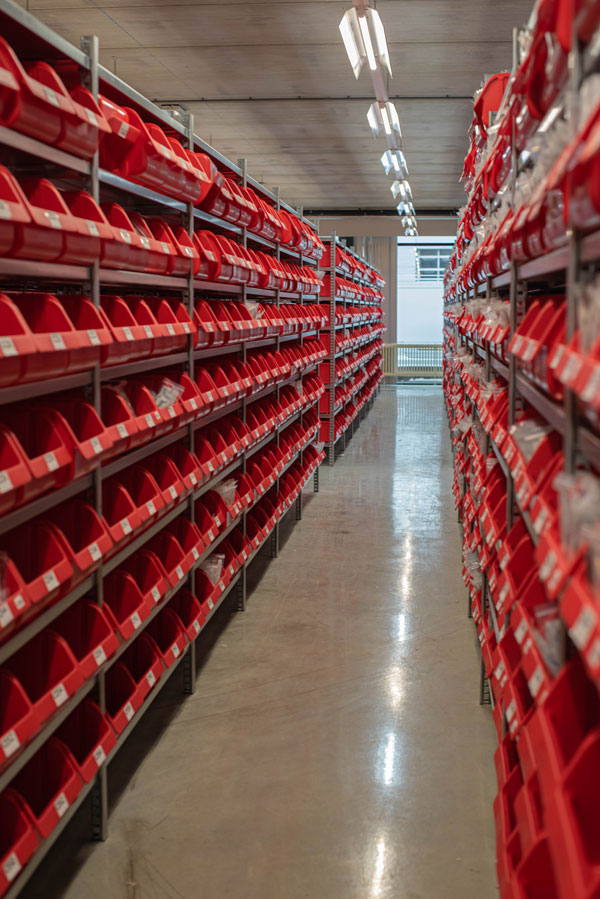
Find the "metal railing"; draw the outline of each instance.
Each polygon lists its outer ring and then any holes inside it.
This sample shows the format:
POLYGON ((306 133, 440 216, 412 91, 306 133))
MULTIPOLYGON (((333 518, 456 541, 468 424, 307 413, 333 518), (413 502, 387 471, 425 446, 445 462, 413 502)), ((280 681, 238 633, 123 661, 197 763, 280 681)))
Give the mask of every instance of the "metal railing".
POLYGON ((442 344, 385 344, 384 349, 384 376, 389 379, 425 379, 442 378, 442 344))

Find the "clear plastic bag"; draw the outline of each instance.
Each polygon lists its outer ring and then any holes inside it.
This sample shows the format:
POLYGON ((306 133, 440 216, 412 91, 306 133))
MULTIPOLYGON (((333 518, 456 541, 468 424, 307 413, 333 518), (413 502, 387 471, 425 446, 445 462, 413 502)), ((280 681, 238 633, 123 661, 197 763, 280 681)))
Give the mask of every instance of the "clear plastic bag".
POLYGON ((511 426, 509 431, 518 447, 526 463, 529 463, 544 438, 550 434, 553 429, 548 425, 544 425, 534 420, 526 419, 511 426))
POLYGON ((227 506, 231 506, 235 500, 235 496, 237 488, 237 481, 234 477, 230 479, 227 479, 218 484, 214 489, 221 497, 227 506))
POLYGON ((581 353, 588 354, 600 333, 600 277, 597 276, 592 283, 579 285, 577 293, 577 308, 579 331, 579 338, 581 353))
POLYGON ((152 391, 155 402, 158 408, 166 408, 173 405, 180 397, 184 391, 184 387, 171 380, 168 378, 164 378, 160 389, 157 393, 152 391))
POLYGON ((217 584, 221 577, 225 558, 224 554, 214 553, 202 563, 201 568, 207 575, 213 586, 217 584))
POLYGON ((534 635, 535 641, 551 673, 556 676, 564 663, 565 659, 565 646, 566 646, 564 625, 560 617, 557 604, 541 604, 533 609, 534 620, 534 635))
POLYGON ((298 379, 292 382, 292 385, 300 397, 303 396, 303 383, 301 378, 298 378, 298 379))
POLYGON ((260 320, 263 316, 264 311, 258 302, 247 299, 243 301, 246 308, 250 314, 252 318, 256 320, 260 320))
POLYGON ((561 543, 568 556, 574 556, 586 542, 586 536, 589 532, 589 528, 593 527, 600 522, 600 480, 588 472, 578 472, 572 475, 562 471, 555 478, 553 484, 559 495, 559 514, 561 537, 561 543))

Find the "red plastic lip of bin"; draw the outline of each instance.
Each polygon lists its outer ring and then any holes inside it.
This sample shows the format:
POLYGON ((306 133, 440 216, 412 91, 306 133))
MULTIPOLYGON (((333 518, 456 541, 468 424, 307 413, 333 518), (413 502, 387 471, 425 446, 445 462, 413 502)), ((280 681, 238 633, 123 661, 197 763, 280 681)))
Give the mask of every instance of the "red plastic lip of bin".
POLYGON ((116 737, 110 725, 101 712, 98 706, 87 696, 57 731, 56 736, 60 739, 82 778, 85 783, 91 782, 97 773, 99 768, 116 744, 116 737))
POLYGON ((59 822, 61 817, 80 792, 83 785, 76 765, 74 765, 66 749, 56 737, 52 736, 38 751, 12 782, 13 789, 19 793, 25 812, 42 837, 47 839, 59 822))
POLYGON ((20 182, 21 188, 27 199, 32 220, 32 226, 22 225, 19 230, 20 239, 13 250, 14 255, 22 258, 45 259, 71 265, 88 266, 100 256, 100 237, 92 235, 86 221, 76 216, 70 211, 61 194, 51 182, 42 178, 23 178, 20 182), (49 246, 48 255, 40 244, 40 237, 49 246), (55 253, 55 235, 58 235, 59 250, 55 253), (33 251, 29 248, 34 241, 33 251))
POLYGON ((15 226, 31 224, 31 215, 28 203, 18 183, 10 171, 4 166, 0 166, 0 207, 2 214, 0 221, 0 256, 10 256, 17 238, 17 230, 15 226))
POLYGON ((112 231, 112 238, 101 242, 101 260, 103 267, 114 268, 142 272, 146 272, 150 255, 149 251, 144 245, 125 210, 118 203, 102 203, 100 207, 112 231))

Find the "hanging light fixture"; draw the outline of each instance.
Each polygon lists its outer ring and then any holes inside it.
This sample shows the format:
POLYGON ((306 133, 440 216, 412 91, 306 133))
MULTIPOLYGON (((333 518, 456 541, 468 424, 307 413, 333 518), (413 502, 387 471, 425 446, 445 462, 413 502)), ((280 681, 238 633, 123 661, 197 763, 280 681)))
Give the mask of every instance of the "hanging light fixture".
POLYGON ((389 101, 384 102, 375 102, 371 105, 367 114, 367 118, 374 137, 376 138, 383 132, 387 136, 395 135, 401 145, 402 139, 402 134, 397 111, 394 104, 389 101))
POLYGON ((390 187, 390 189, 395 199, 397 199, 399 195, 403 202, 412 202, 412 193, 410 185, 406 179, 402 181, 395 181, 390 187))
POLYGON ((367 7, 359 9, 353 8, 346 11, 340 23, 339 28, 355 78, 359 77, 363 64, 367 63, 371 72, 376 72, 379 66, 387 71, 392 76, 391 68, 384 29, 378 12, 372 8, 367 7))
POLYGON ((409 174, 405 157, 403 152, 398 149, 393 150, 386 150, 381 157, 381 163, 387 175, 393 172, 403 178, 401 179, 407 179, 409 174))

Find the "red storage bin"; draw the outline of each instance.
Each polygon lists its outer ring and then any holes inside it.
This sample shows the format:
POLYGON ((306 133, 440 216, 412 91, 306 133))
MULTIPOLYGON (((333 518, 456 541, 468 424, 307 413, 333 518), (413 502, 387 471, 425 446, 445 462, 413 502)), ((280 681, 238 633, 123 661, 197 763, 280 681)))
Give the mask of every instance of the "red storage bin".
POLYGON ((103 481, 102 488, 103 519, 114 545, 113 551, 120 548, 132 539, 136 530, 141 526, 140 515, 136 505, 125 487, 113 478, 103 481))
POLYGON ((10 256, 16 243, 20 227, 31 227, 32 219, 28 203, 17 181, 8 169, 4 166, 0 166, 0 196, 5 214, 0 222, 0 256, 10 256))
POLYGON ((169 586, 166 571, 158 556, 150 550, 141 549, 123 563, 122 569, 130 574, 135 580, 148 606, 151 607, 160 601, 167 591, 169 586))
POLYGON ((144 247, 147 251, 146 262, 146 272, 164 275, 170 274, 175 260, 175 249, 170 245, 156 239, 144 217, 139 212, 129 211, 129 218, 144 247))
POLYGON ((106 132, 108 126, 98 106, 89 92, 80 87, 70 96, 55 70, 45 62, 30 62, 24 67, 6 41, 2 39, 0 43, 0 64, 13 89, 4 95, 4 103, 1 112, 1 120, 15 130, 89 160, 97 148, 102 132, 106 132))
POLYGON ((220 390, 214 382, 208 370, 199 367, 195 375, 195 383, 202 400, 203 405, 207 411, 212 411, 226 405, 228 398, 222 389, 220 390))
POLYGON ((228 509, 222 497, 214 490, 208 490, 202 498, 202 503, 212 517, 213 522, 220 531, 227 523, 228 519, 228 509))
POLYGON ((258 548, 264 536, 261 528, 256 517, 249 513, 246 523, 246 532, 247 540, 252 549, 258 548))
POLYGON ((149 458, 146 463, 147 469, 152 475, 157 483, 162 495, 165 509, 170 506, 181 501, 187 492, 185 489, 181 476, 176 466, 170 457, 162 452, 149 458))
POLYGON ((92 235, 84 220, 72 214, 58 191, 50 181, 42 178, 21 179, 20 186, 31 217, 31 224, 22 223, 17 226, 16 240, 10 255, 21 258, 52 261, 83 266, 89 265, 100 256, 100 238, 92 235))
POLYGON ((214 472, 220 468, 222 463, 203 430, 195 433, 194 451, 203 471, 204 479, 210 478, 214 472))
MULTIPOLYGON (((107 575, 105 581, 103 610, 112 626, 117 630, 123 640, 128 640, 149 615, 154 603, 154 597, 148 600, 137 583, 135 576, 124 569, 117 569, 107 575)), ((158 592, 157 599, 162 597, 158 592)))
POLYGON ((119 642, 116 634, 100 607, 95 603, 81 600, 60 616, 54 624, 54 628, 59 635, 65 639, 77 662, 84 681, 91 677, 117 650, 119 642))
POLYGON ((199 568, 194 575, 194 592, 201 606, 206 619, 214 608, 218 586, 213 585, 205 571, 199 568))
POLYGON ((153 538, 148 545, 148 549, 158 557, 165 572, 167 581, 169 586, 176 586, 185 576, 189 567, 186 563, 186 559, 182 548, 175 536, 168 530, 164 530, 153 538))
POLYGON ((168 531, 175 536, 183 552, 183 561, 181 564, 184 572, 187 572, 200 557, 205 548, 205 543, 201 534, 197 526, 184 516, 180 516, 173 521, 169 526, 168 531))
POLYGON ((27 457, 16 436, 7 428, 0 425, 0 514, 4 514, 11 509, 23 502, 28 492, 32 493, 32 474, 27 463, 27 457))
POLYGON ((178 616, 167 605, 151 623, 148 629, 158 647, 163 662, 166 667, 171 667, 185 649, 188 641, 184 628, 178 616))
MULTIPOLYGON (((113 447, 112 433, 105 426, 92 405, 84 401, 77 396, 64 395, 53 403, 56 426, 63 434, 72 451, 74 463, 74 476, 79 477, 95 468, 101 460, 107 458, 113 447)), ((38 411, 36 407, 34 411, 37 417, 38 411)))
POLYGON ((115 745, 116 737, 108 722, 103 716, 99 707, 93 701, 86 697, 73 711, 57 731, 56 736, 64 746, 83 780, 87 783, 91 782, 115 745))
POLYGON ((113 132, 106 136, 101 145, 100 158, 101 166, 121 176, 145 185, 161 193, 195 203, 201 195, 202 189, 199 174, 182 149, 176 152, 174 139, 169 140, 161 128, 153 123, 145 123, 134 109, 119 106, 101 96, 101 108, 113 132))
POLYGON ((133 438, 131 446, 146 442, 173 429, 174 423, 166 408, 159 409, 150 390, 142 381, 132 380, 123 382, 122 389, 134 413, 137 431, 133 438))
POLYGON ((82 684, 83 680, 77 662, 66 641, 55 632, 47 629, 40 633, 4 663, 4 668, 11 672, 23 687, 39 723, 43 722, 75 693, 82 684))
POLYGON ((91 301, 82 297, 78 298, 80 304, 79 315, 81 330, 76 328, 59 299, 51 294, 37 293, 18 293, 11 297, 12 303, 31 335, 30 352, 21 356, 22 368, 21 379, 27 381, 39 380, 64 374, 93 368, 101 359, 101 343, 110 339, 91 301), (92 335, 88 332, 87 322, 92 330, 92 335), (96 333, 99 327, 101 334, 96 333))
POLYGON ((201 300, 196 302, 194 310, 194 325, 197 331, 197 341, 196 346, 223 345, 229 338, 229 332, 224 331, 220 323, 216 320, 214 305, 205 300, 201 300))
POLYGON ((31 481, 22 480, 23 492, 21 499, 25 502, 50 489, 63 485, 73 478, 73 448, 66 440, 63 432, 57 425, 57 418, 50 411, 42 408, 36 409, 34 416, 31 409, 12 407, 3 410, 3 422, 12 433, 15 445, 19 447, 32 476, 31 481))
POLYGON ((146 632, 142 634, 132 642, 123 655, 122 660, 137 686, 136 699, 139 705, 161 677, 164 670, 160 652, 154 640, 149 632, 152 623, 146 632))
POLYGON ((205 475, 203 471, 199 460, 188 448, 181 443, 175 443, 165 449, 164 455, 171 459, 179 472, 184 488, 185 492, 191 492, 204 481, 205 475))
POLYGON ((112 342, 108 347, 102 363, 108 366, 150 356, 153 352, 155 335, 148 321, 138 322, 135 317, 130 304, 120 297, 113 295, 101 295, 101 309, 111 334, 112 342))
POLYGON ((38 845, 38 839, 30 820, 25 812, 19 796, 10 788, 0 794, 0 895, 3 895, 9 886, 13 882, 34 853, 38 845))
POLYGON ((186 252, 176 238, 173 232, 167 223, 162 219, 158 217, 147 217, 146 223, 152 234, 155 239, 168 248, 168 251, 171 256, 171 263, 169 269, 170 275, 181 277, 189 275, 192 263, 192 259, 194 254, 193 247, 193 243, 187 234, 186 248, 190 253, 186 252))
POLYGON ((12 782, 12 786, 23 800, 25 810, 31 821, 43 838, 47 838, 52 832, 82 789, 83 784, 77 768, 63 744, 53 736, 49 739, 17 775, 12 782))
POLYGON ((186 349, 188 341, 188 335, 193 332, 193 325, 180 300, 177 308, 177 315, 171 302, 163 298, 149 297, 145 300, 161 330, 161 339, 155 339, 153 354, 173 353, 186 349))
POLYGON ((81 581, 99 566, 103 558, 111 550, 113 543, 107 528, 92 506, 82 500, 74 499, 55 508, 52 512, 52 522, 58 529, 66 549, 68 558, 74 569, 70 587, 81 581))
POLYGON ((188 590, 179 590, 175 595, 169 606, 169 607, 177 616, 182 627, 190 643, 199 634, 205 621, 206 617, 201 604, 197 597, 188 590))
POLYGON ((37 340, 20 310, 10 297, 4 294, 0 294, 0 387, 11 385, 23 380, 25 376, 26 367, 31 367, 32 363, 30 357, 37 353, 37 340))
POLYGON ((125 393, 121 387, 114 387, 107 385, 101 389, 101 401, 102 415, 108 432, 113 442, 111 455, 120 454, 144 442, 152 437, 152 433, 146 426, 140 431, 138 424, 138 419, 125 393))
POLYGON ((195 503, 194 512, 195 523, 206 547, 210 546, 218 536, 221 526, 219 522, 214 520, 213 514, 204 502, 204 497, 195 503))
POLYGON ((125 210, 117 203, 101 203, 101 209, 112 230, 112 239, 101 240, 101 265, 111 269, 146 272, 150 257, 149 249, 136 230, 125 210))
POLYGON ((3 545, 9 560, 14 565, 21 582, 25 585, 27 598, 33 603, 48 602, 59 596, 68 587, 73 575, 73 565, 68 556, 65 543, 58 530, 51 523, 36 519, 9 532, 3 537, 3 545))
POLYGON ((16 752, 38 729, 41 723, 38 713, 18 678, 9 670, 0 668, 0 766, 16 752))
POLYGON ((123 731, 143 702, 143 689, 138 686, 128 669, 122 662, 118 662, 108 670, 106 680, 106 703, 107 713, 110 723, 118 735, 123 731))
POLYGON ((200 263, 200 269, 198 273, 198 277, 213 282, 224 280, 221 276, 221 269, 222 265, 221 256, 221 251, 218 245, 215 241, 212 232, 204 230, 200 230, 195 232, 193 240, 199 255, 200 263))

